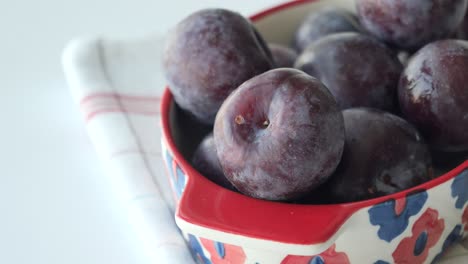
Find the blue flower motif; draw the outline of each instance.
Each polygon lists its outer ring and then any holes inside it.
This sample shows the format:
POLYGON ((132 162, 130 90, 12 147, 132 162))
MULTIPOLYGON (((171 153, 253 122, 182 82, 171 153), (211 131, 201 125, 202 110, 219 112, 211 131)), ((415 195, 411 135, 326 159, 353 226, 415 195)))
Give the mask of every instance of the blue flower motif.
POLYGON ((408 222, 410 217, 415 215, 420 212, 428 198, 428 194, 425 190, 407 197, 405 207, 401 213, 397 215, 395 211, 395 200, 389 200, 371 207, 368 211, 371 224, 380 226, 378 233, 379 238, 388 242, 391 242, 395 238, 404 232, 404 231, 408 226, 408 222))
POLYGON ((210 260, 205 255, 203 249, 201 245, 196 237, 190 234, 188 235, 189 239, 189 246, 191 250, 191 252, 197 264, 212 264, 210 260))
POLYGON ((389 262, 381 260, 379 260, 374 263, 375 264, 391 264, 389 262))
POLYGON ((468 201, 468 169, 467 169, 463 171, 463 172, 456 176, 452 183, 451 188, 451 193, 452 197, 456 198, 455 208, 462 209, 467 201, 468 201))
POLYGON ((180 199, 181 196, 185 187, 186 180, 186 176, 180 168, 178 164, 177 165, 167 149, 164 156, 165 158, 166 165, 168 169, 173 188, 176 195, 177 199, 180 199), (173 165, 173 164, 175 163, 175 171, 173 165))
POLYGON ((456 225, 449 234, 444 242, 440 253, 437 254, 433 260, 432 263, 438 263, 438 262, 443 255, 444 252, 452 245, 462 239, 462 226, 460 225, 456 225))
POLYGON ((176 174, 175 185, 177 196, 180 200, 180 198, 185 188, 186 178, 186 176, 180 168, 179 165, 176 164, 176 174))
POLYGON ((426 247, 428 238, 428 235, 426 231, 424 231, 420 233, 415 242, 415 245, 413 250, 413 254, 414 256, 418 256, 422 253, 423 253, 426 247))
POLYGON ((325 264, 325 262, 321 256, 316 256, 314 257, 310 260, 309 264, 325 264))
POLYGON ((220 242, 214 241, 213 240, 214 246, 215 248, 217 253, 222 260, 225 256, 225 251, 224 244, 220 242))

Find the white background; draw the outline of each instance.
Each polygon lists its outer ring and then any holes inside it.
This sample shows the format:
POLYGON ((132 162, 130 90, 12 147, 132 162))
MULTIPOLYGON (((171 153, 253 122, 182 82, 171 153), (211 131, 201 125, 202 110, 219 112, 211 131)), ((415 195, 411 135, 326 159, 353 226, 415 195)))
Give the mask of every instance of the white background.
POLYGON ((155 33, 163 34, 178 21, 191 12, 204 7, 226 7, 248 15, 279 1, 268 0, 244 1, 218 1, 210 0, 186 1, 176 0, 162 1, 138 0, 134 1, 112 0, 0 0, 0 263, 92 264, 97 263, 125 264, 130 263, 150 263, 145 257, 141 245, 125 220, 124 210, 120 207, 107 183, 94 150, 87 137, 83 120, 68 90, 61 67, 61 53, 69 40, 76 37, 103 34, 110 37, 125 38, 137 37, 155 33))

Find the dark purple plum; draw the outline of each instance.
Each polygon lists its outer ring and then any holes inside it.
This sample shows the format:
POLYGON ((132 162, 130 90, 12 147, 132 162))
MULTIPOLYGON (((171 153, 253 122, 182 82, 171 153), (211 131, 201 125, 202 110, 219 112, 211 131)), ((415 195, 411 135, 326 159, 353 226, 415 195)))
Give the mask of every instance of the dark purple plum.
POLYGON ((327 86, 335 97, 340 108, 343 109, 354 107, 371 107, 389 111, 394 111, 397 105, 396 100, 396 96, 399 77, 402 70, 402 66, 395 53, 376 40, 363 34, 349 32, 347 33, 339 33, 326 36, 310 45, 299 57, 295 63, 295 67, 317 78, 327 86))
POLYGON ((305 204, 312 205, 310 204, 318 205, 333 204, 334 202, 331 197, 328 189, 327 182, 326 182, 315 188, 303 196, 296 200, 291 201, 291 203, 298 204, 305 204))
POLYGON ((410 60, 401 77, 398 94, 401 110, 404 116, 419 129, 432 148, 443 151, 468 151, 468 42, 460 40, 441 40, 427 45, 415 54, 410 60))
POLYGON ((220 164, 218 158, 214 141, 213 134, 211 133, 204 138, 197 148, 194 154, 192 161, 194 168, 204 176, 215 183, 223 187, 231 190, 235 190, 232 184, 228 181, 223 172, 220 164))
POLYGON ((410 188, 432 179, 431 157, 429 150, 422 137, 414 127, 403 119, 392 114, 380 110, 368 108, 351 108, 343 111, 345 127, 345 145, 341 162, 334 174, 326 184, 331 200, 338 202, 348 202, 362 200, 390 194, 410 188))
POLYGON ((213 126, 206 125, 200 122, 196 119, 189 113, 182 109, 176 104, 173 102, 169 112, 170 120, 170 127, 171 133, 177 148, 181 153, 185 157, 189 160, 193 157, 193 154, 199 144, 207 134, 211 133, 213 129, 213 126), (188 130, 191 133, 187 133, 188 130))
POLYGON ((191 113, 204 124, 213 124, 215 116, 224 99, 236 88, 245 81, 272 68, 273 64, 270 53, 261 37, 249 21, 238 13, 222 9, 205 9, 194 13, 180 22, 168 37, 163 58, 163 66, 166 79, 176 102, 181 108, 191 113))
POLYGON ((338 7, 328 6, 319 10, 315 10, 304 19, 296 31, 294 38, 294 47, 298 52, 302 52, 308 45, 324 36, 335 33, 346 32, 360 32, 360 25, 355 15, 348 10, 338 7))
POLYGON ((382 0, 378 1, 374 0, 357 0, 356 5, 360 21, 362 25, 366 30, 379 39, 393 46, 404 49, 411 50, 416 50, 430 42, 448 37, 456 31, 465 14, 468 0, 382 0))
POLYGON ((445 173, 451 170, 462 163, 466 160, 468 160, 468 151, 456 152, 450 152, 440 151, 433 149, 431 149, 431 153, 434 167, 440 172, 438 173, 445 173))
POLYGON ((276 68, 288 67, 291 68, 293 67, 296 59, 298 55, 295 50, 292 49, 283 45, 278 44, 274 43, 270 43, 269 45, 268 43, 269 50, 271 51, 276 68))
POLYGON ((324 85, 315 78, 299 70, 290 68, 278 68, 257 76, 245 82, 228 97, 219 110, 214 124, 214 138, 220 163, 227 178, 240 192, 252 197, 270 200, 293 200, 305 194, 325 181, 335 169, 340 160, 344 142, 344 132, 342 115, 332 95, 324 85))
POLYGON ((468 12, 467 12, 456 33, 456 38, 466 40, 468 39, 468 12))

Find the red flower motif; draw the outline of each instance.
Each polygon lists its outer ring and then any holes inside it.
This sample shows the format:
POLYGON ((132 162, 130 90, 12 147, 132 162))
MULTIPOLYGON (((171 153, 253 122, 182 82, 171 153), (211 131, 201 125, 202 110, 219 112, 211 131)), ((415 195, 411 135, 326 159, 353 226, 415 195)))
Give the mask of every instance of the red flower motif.
POLYGON ((348 264, 350 263, 346 253, 342 252, 335 252, 335 243, 330 248, 318 255, 308 256, 302 256, 288 255, 280 264, 304 264, 315 263, 336 264, 348 264))
POLYGON ((464 231, 468 231, 468 207, 466 207, 463 213, 462 218, 462 222, 464 225, 464 231))
POLYGON ((222 264, 241 263, 245 263, 246 256, 242 248, 237 246, 222 243, 202 238, 199 239, 205 249, 210 252, 212 264, 222 264))
POLYGON ((428 208, 414 224, 412 228, 412 236, 404 238, 399 244, 392 255, 395 263, 398 264, 416 264, 423 263, 427 258, 429 249, 435 245, 440 238, 445 226, 443 219, 438 219, 438 213, 436 210, 428 208))

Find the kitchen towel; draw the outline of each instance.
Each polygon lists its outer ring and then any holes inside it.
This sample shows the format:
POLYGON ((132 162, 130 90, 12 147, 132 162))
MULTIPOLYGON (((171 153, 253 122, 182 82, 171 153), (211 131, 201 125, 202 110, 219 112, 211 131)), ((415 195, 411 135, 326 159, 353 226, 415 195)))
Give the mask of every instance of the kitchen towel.
POLYGON ((150 263, 162 263, 189 264, 194 262, 174 221, 174 204, 168 181, 165 178, 165 168, 161 157, 160 144, 161 137, 159 108, 160 96, 164 87, 164 82, 160 72, 160 61, 163 38, 158 36, 150 36, 146 38, 129 41, 108 39, 100 37, 74 40, 68 45, 63 55, 64 72, 72 94, 83 115, 87 131, 107 174, 109 185, 102 188, 113 188, 120 197, 119 202, 123 202, 128 210, 129 221, 142 240, 151 259, 150 263))

